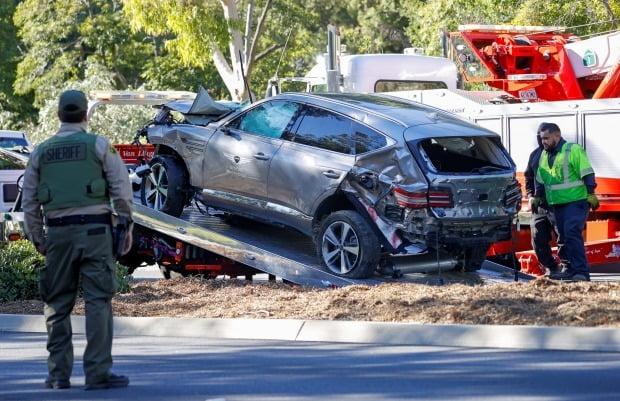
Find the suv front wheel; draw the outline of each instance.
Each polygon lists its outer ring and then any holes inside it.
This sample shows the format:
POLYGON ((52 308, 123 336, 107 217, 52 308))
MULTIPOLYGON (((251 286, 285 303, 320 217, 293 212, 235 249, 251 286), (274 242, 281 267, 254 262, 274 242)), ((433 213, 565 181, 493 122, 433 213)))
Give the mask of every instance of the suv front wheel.
POLYGON ((165 155, 158 155, 153 157, 150 163, 151 173, 147 176, 143 178, 141 185, 141 198, 142 204, 148 207, 176 217, 181 215, 186 204, 189 185, 187 175, 183 166, 179 165, 175 158, 165 155))
POLYGON ((339 276, 358 279, 371 277, 378 265, 380 257, 380 242, 370 226, 359 213, 349 210, 342 210, 330 214, 321 222, 316 240, 316 247, 317 253, 324 267, 339 276))

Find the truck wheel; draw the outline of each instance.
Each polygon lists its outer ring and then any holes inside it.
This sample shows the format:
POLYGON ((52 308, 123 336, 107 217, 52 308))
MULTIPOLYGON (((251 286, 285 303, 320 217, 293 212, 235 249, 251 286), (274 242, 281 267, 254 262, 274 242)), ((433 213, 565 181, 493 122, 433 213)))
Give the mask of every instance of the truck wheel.
POLYGON ((189 186, 188 178, 184 168, 173 157, 165 155, 158 155, 153 157, 150 163, 151 173, 141 181, 141 200, 143 205, 170 215, 177 217, 181 215, 186 204, 188 194, 189 186))
POLYGON ((160 265, 159 266, 160 271, 165 279, 167 279, 167 280, 171 278, 171 270, 168 266, 160 265))
POLYGON ((330 214, 321 222, 316 240, 316 250, 323 266, 337 275, 357 279, 370 277, 377 267, 380 259, 380 243, 372 229, 363 217, 353 210, 342 210, 330 214))
POLYGON ((461 263, 463 271, 468 272, 473 272, 479 270, 486 258, 486 255, 491 245, 481 246, 477 246, 465 249, 463 253, 463 259, 461 263))
POLYGON ((183 267, 174 265, 168 265, 158 264, 160 271, 165 279, 168 279, 180 277, 186 277, 187 273, 183 267))

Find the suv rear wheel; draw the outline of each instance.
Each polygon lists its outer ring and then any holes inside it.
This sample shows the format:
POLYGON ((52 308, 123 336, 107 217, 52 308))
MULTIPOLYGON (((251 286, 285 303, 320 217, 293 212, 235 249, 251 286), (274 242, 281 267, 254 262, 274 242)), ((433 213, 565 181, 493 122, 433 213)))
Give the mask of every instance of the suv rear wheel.
POLYGON ((316 250, 322 264, 330 271, 340 276, 357 279, 371 277, 378 265, 380 257, 380 243, 372 229, 363 217, 355 211, 347 210, 341 210, 330 214, 321 222, 316 240, 316 250))
POLYGON ((179 217, 182 213, 187 201, 189 186, 189 182, 184 167, 179 164, 174 157, 165 155, 158 155, 153 157, 150 163, 151 173, 141 181, 141 200, 143 205, 173 216, 179 217))

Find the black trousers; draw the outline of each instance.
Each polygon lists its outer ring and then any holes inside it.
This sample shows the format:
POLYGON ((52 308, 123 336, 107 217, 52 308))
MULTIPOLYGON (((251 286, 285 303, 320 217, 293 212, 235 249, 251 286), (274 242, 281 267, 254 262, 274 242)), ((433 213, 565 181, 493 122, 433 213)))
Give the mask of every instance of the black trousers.
POLYGON ((551 247, 551 243, 554 233, 559 248, 558 255, 561 260, 567 258, 562 258, 562 254, 566 251, 563 248, 563 241, 560 237, 557 229, 555 219, 552 212, 540 206, 537 213, 532 212, 530 225, 532 246, 539 262, 544 267, 552 269, 556 268, 558 264, 552 253, 551 247))

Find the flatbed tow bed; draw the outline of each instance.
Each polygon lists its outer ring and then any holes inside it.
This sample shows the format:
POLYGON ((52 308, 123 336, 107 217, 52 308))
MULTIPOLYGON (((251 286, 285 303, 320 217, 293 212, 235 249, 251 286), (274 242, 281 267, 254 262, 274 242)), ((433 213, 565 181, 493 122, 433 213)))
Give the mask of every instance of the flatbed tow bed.
MULTIPOLYGON (((435 284, 458 282, 474 284, 532 280, 534 277, 486 260, 481 270, 471 273, 457 272, 453 270, 433 273, 411 273, 394 276, 383 276, 378 274, 368 279, 352 279, 338 276, 323 269, 319 263, 311 239, 291 229, 272 226, 248 220, 243 222, 241 226, 227 224, 219 217, 205 213, 194 205, 187 207, 182 215, 177 218, 149 208, 134 201, 134 220, 140 232, 161 234, 176 241, 176 258, 180 261, 180 254, 196 248, 206 252, 206 257, 222 257, 250 268, 245 276, 249 279, 253 274, 266 273, 273 278, 278 277, 285 281, 301 285, 317 287, 340 287, 357 284, 374 285, 386 282, 401 282, 435 284)), ((209 264, 190 264, 185 265, 186 272, 193 270, 197 272, 212 268, 213 275, 217 274, 217 266, 209 264)))

